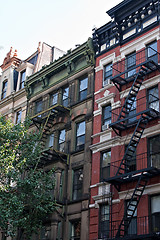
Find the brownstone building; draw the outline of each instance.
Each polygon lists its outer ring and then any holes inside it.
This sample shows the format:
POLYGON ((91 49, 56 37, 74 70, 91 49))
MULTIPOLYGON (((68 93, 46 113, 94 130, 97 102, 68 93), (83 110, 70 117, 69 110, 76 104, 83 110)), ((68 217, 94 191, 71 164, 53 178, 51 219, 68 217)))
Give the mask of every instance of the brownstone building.
POLYGON ((87 42, 76 48, 72 51, 70 50, 66 55, 50 64, 28 78, 26 84, 28 103, 28 113, 33 121, 33 127, 43 128, 42 141, 42 147, 41 163, 46 169, 55 168, 56 187, 52 197, 56 200, 57 207, 55 212, 50 216, 48 216, 48 220, 44 222, 44 230, 42 239, 58 240, 63 239, 76 239, 87 240, 89 237, 89 193, 91 166, 91 153, 89 147, 91 145, 92 125, 93 100, 94 82, 94 53, 91 38, 87 42))

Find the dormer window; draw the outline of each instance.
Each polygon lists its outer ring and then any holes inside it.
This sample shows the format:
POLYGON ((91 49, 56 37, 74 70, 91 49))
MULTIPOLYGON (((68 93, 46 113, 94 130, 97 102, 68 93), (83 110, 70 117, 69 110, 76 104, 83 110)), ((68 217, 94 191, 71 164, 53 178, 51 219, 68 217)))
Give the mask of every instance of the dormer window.
POLYGON ((19 90, 23 88, 24 88, 24 84, 26 76, 26 70, 25 70, 21 72, 20 75, 20 83, 19 90))
POLYGON ((2 87, 2 92, 1 99, 4 99, 6 97, 7 89, 7 85, 8 81, 4 81, 2 87))

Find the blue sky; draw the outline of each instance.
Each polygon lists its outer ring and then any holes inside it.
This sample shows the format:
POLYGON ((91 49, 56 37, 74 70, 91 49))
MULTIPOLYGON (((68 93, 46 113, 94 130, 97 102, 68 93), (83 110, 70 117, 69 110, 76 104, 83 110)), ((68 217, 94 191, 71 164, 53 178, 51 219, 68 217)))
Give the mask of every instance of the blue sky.
POLYGON ((0 20, 1 24, 0 29, 0 66, 3 62, 3 60, 12 45, 13 50, 17 49, 19 58, 24 59, 31 55, 38 48, 38 42, 45 42, 52 46, 55 46, 65 51, 69 49, 74 49, 76 44, 81 44, 87 40, 88 38, 92 36, 92 32, 93 26, 100 27, 110 20, 109 16, 107 16, 106 11, 113 7, 117 4, 121 2, 121 0, 79 0, 26 0, 28 1, 20 0, 0 0, 1 6, 0 20))

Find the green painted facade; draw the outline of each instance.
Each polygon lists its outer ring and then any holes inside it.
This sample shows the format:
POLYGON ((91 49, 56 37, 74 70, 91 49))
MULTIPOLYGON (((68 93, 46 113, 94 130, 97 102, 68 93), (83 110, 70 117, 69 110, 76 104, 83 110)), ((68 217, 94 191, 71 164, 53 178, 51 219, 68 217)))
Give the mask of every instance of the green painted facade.
POLYGON ((25 83, 25 87, 27 92, 27 96, 28 100, 46 90, 61 82, 62 82, 68 78, 80 72, 84 69, 90 66, 94 65, 94 52, 91 38, 89 38, 88 41, 83 44, 72 51, 70 49, 67 53, 67 54, 57 60, 56 60, 49 65, 45 66, 38 72, 28 77, 25 83))

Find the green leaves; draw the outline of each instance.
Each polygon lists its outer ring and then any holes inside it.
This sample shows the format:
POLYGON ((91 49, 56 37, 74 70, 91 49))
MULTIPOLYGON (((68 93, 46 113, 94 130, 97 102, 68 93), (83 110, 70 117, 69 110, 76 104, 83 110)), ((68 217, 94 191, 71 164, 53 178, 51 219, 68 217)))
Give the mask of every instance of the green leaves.
POLYGON ((43 169, 38 169, 37 166, 38 166, 37 162, 39 158, 41 150, 40 139, 40 134, 29 130, 30 120, 27 119, 24 124, 13 125, 10 120, 6 120, 4 117, 0 117, 0 226, 7 236, 15 236, 19 240, 18 228, 29 240, 33 232, 37 232, 41 228, 42 222, 49 213, 52 213, 55 207, 55 203, 53 200, 53 193, 55 181, 54 180, 54 170, 46 171, 43 169))

